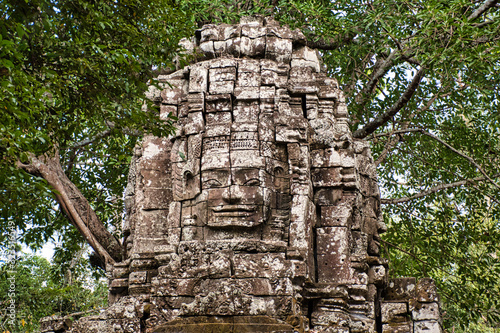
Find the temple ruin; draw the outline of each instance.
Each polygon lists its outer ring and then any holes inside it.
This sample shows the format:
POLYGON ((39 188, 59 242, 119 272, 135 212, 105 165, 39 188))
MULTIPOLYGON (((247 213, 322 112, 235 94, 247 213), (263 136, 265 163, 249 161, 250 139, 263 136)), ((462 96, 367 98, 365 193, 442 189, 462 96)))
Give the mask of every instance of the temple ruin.
POLYGON ((109 269, 110 307, 98 315, 81 318, 74 322, 50 317, 42 321, 43 332, 188 332, 328 332, 343 333, 366 332, 441 332, 438 294, 432 280, 411 278, 388 280, 388 263, 380 254, 379 234, 385 231, 380 210, 380 195, 375 167, 368 142, 352 138, 344 96, 336 80, 325 75, 318 52, 305 46, 305 36, 268 18, 248 17, 236 25, 207 25, 197 31, 194 40, 183 43, 192 52, 195 62, 171 74, 157 77, 163 88, 152 87, 148 93, 164 120, 170 114, 177 117, 175 137, 167 138, 147 136, 135 150, 126 195, 125 247, 126 259, 109 269))

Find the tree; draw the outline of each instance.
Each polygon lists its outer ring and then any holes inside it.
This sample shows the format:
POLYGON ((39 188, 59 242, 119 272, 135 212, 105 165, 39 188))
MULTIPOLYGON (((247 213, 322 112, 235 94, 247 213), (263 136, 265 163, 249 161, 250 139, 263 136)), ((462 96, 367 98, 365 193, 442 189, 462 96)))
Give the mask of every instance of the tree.
POLYGON ((71 282, 65 276, 67 272, 61 272, 59 263, 50 263, 44 258, 34 255, 21 254, 13 268, 5 264, 0 265, 0 295, 2 310, 0 314, 0 325, 3 330, 9 330, 13 332, 36 332, 39 328, 39 319, 55 314, 66 315, 74 313, 98 310, 106 306, 107 300, 107 285, 98 277, 93 279, 82 257, 75 259, 71 268, 73 275, 71 282), (12 326, 8 316, 6 301, 10 301, 7 295, 10 291, 10 281, 14 277, 16 286, 14 294, 14 299, 16 307, 14 325, 12 326))
POLYGON ((141 111, 145 91, 153 74, 153 65, 168 68, 184 27, 180 24, 168 24, 178 17, 174 9, 161 1, 127 1, 123 2, 101 1, 75 1, 67 2, 42 0, 21 2, 11 1, 2 2, 0 78, 2 89, 0 121, 1 142, 0 155, 0 179, 3 201, 0 208, 5 223, 13 219, 21 233, 22 240, 35 248, 59 231, 65 244, 75 251, 83 237, 103 260, 114 261, 121 259, 122 249, 116 235, 111 234, 112 226, 119 225, 122 189, 126 181, 126 170, 135 141, 144 131, 162 135, 168 134, 172 129, 171 123, 160 121, 157 113, 141 111), (66 227, 67 217, 76 229, 66 227), (92 198, 92 208, 86 198, 92 198), (57 202, 59 209, 52 209, 57 202))
POLYGON ((62 2, 42 0, 21 5, 3 4, 1 84, 5 92, 0 107, 10 112, 2 114, 2 160, 0 176, 4 197, 9 198, 0 208, 5 219, 16 219, 23 241, 34 246, 59 231, 68 249, 84 234, 101 257, 109 261, 120 260, 119 241, 106 242, 110 230, 118 230, 127 163, 139 131, 146 130, 160 135, 168 133, 169 124, 163 125, 153 113, 140 112, 141 95, 154 68, 166 68, 174 55, 178 38, 192 35, 192 27, 212 22, 234 23, 243 15, 253 14, 274 15, 280 22, 302 30, 310 46, 320 49, 329 74, 338 78, 347 97, 354 136, 369 140, 378 166, 385 218, 390 230, 381 241, 394 263, 393 274, 429 275, 435 278, 445 298, 448 326, 463 324, 482 318, 489 326, 499 322, 499 302, 493 292, 498 289, 500 244, 499 211, 499 108, 500 6, 496 0, 457 0, 289 1, 281 0, 225 1, 187 0, 172 2, 86 1, 62 2), (80 228, 77 232, 65 223, 63 212, 80 228), (52 193, 63 209, 53 211, 54 201, 52 193), (47 167, 48 172, 36 167, 38 162, 47 167), (96 218, 84 219, 93 210, 96 218), (25 172, 43 177, 31 178, 25 172), (481 295, 488 290, 492 298, 481 295))

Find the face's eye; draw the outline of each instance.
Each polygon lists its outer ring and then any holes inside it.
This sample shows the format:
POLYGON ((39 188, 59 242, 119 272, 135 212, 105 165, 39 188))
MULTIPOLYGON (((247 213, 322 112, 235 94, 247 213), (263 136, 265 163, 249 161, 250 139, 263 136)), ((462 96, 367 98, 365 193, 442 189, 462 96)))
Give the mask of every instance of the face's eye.
POLYGON ((215 179, 209 179, 203 182, 203 186, 206 188, 214 188, 222 186, 222 183, 219 181, 215 179))
POLYGON ((253 178, 249 180, 244 183, 245 186, 259 186, 261 183, 259 179, 253 178))

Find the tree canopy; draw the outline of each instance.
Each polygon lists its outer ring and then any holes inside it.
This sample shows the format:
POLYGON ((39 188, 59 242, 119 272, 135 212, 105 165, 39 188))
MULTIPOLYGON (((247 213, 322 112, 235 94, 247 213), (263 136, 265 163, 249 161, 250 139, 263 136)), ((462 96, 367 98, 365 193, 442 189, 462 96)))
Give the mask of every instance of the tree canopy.
POLYGON ((76 313, 83 314, 94 314, 107 305, 107 286, 105 282, 93 277, 82 257, 77 256, 72 262, 71 273, 71 278, 67 271, 61 270, 61 265, 55 263, 49 263, 47 259, 39 256, 21 253, 13 268, 6 264, 0 264, 0 305, 2 309, 0 316, 0 326, 5 333, 8 329, 12 332, 36 332, 39 327, 39 322, 41 318, 57 314, 62 316, 76 313), (10 325, 10 312, 3 309, 7 308, 10 300, 7 296, 10 291, 10 284, 13 277, 17 286, 14 298, 16 306, 14 326, 10 325), (9 270, 15 271, 14 277, 9 274, 9 270))
MULTIPOLYGON (((1 228, 6 231, 9 220, 17 225, 19 241, 35 248, 58 236, 68 258, 88 240, 102 260, 120 260, 120 226, 122 214, 122 194, 133 146, 145 132, 166 136, 172 129, 171 122, 160 120, 156 113, 140 111, 148 85, 155 72, 172 68, 179 38, 193 35, 193 30, 205 23, 236 23, 241 16, 255 14, 272 15, 280 22, 301 30, 308 39, 307 45, 320 49, 328 73, 338 79, 346 95, 354 136, 370 140, 378 169, 385 220, 389 228, 382 240, 387 255, 392 261, 392 275, 430 276, 436 279, 445 303, 447 327, 464 325, 477 320, 496 326, 500 321, 499 287, 500 273, 500 205, 500 120, 499 105, 500 83, 500 4, 494 0, 374 0, 370 1, 280 0, 228 1, 224 0, 140 1, 106 1, 8 0, 0 3, 0 86, 0 154, 1 228)), ((2 244, 6 244, 7 232, 2 232, 2 244)))

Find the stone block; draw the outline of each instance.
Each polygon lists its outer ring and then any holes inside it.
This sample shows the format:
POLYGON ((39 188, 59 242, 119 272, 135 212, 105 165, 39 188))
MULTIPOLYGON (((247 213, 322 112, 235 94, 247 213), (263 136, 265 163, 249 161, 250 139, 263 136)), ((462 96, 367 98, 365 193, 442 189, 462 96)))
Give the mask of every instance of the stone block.
POLYGON ((226 54, 226 41, 213 41, 215 57, 216 56, 222 56, 226 54))
POLYGON ((300 84, 307 83, 309 84, 314 82, 315 80, 315 74, 313 69, 309 67, 290 67, 289 81, 291 85, 295 85, 298 82, 302 83, 300 84))
POLYGON ((206 25, 199 30, 200 34, 200 42, 202 43, 208 41, 215 41, 220 40, 220 33, 218 27, 218 26, 211 24, 207 25, 206 25))
POLYGON ((184 130, 185 135, 189 135, 201 133, 203 131, 205 124, 204 125, 203 113, 201 112, 190 112, 188 115, 188 120, 183 128, 184 130))
POLYGON ((256 277, 273 278, 283 278, 290 277, 292 272, 290 271, 291 263, 285 259, 285 255, 281 253, 257 253, 253 254, 234 254, 234 276, 238 278, 252 278, 256 277))
POLYGON ((147 271, 138 271, 130 273, 129 278, 129 283, 132 284, 142 284, 147 283, 147 279, 148 273, 147 271))
POLYGON ((238 79, 236 82, 237 87, 247 87, 252 88, 259 87, 261 83, 261 74, 258 72, 253 72, 239 71, 238 74, 238 79))
POLYGON ((341 199, 343 194, 341 189, 325 188, 320 188, 314 191, 314 201, 316 205, 323 206, 335 206, 341 199))
POLYGON ((205 96, 205 102, 206 100, 205 109, 208 117, 208 113, 228 112, 232 111, 232 103, 231 99, 232 99, 230 94, 213 94, 205 96))
POLYGON ((233 58, 229 58, 224 57, 216 59, 215 59, 209 62, 206 66, 207 66, 212 69, 215 68, 223 68, 232 67, 236 68, 238 65, 238 61, 233 58))
POLYGON ((374 284, 379 286, 383 286, 385 284, 387 277, 387 271, 384 265, 375 265, 371 266, 368 272, 369 278, 369 283, 374 284))
POLYGON ((168 169, 162 170, 161 171, 148 169, 140 169, 140 173, 143 187, 146 188, 169 188, 171 185, 171 181, 172 179, 170 174, 167 174, 168 169))
POLYGON ((413 333, 413 323, 407 323, 399 323, 383 324, 382 327, 382 333, 413 333))
POLYGON ((233 56, 240 57, 241 53, 241 37, 235 37, 226 40, 226 52, 233 55, 233 56))
POLYGON ((173 82, 171 86, 167 85, 161 92, 161 99, 162 103, 171 105, 175 105, 179 104, 184 97, 186 93, 182 87, 182 82, 177 83, 173 82))
POLYGON ((417 301, 422 302, 435 302, 439 303, 439 296, 437 290, 437 288, 434 282, 431 278, 423 278, 419 280, 418 281, 416 285, 416 291, 417 301))
POLYGON ((416 303, 413 309, 412 310, 412 318, 417 321, 426 320, 439 320, 440 316, 439 304, 434 302, 432 303, 416 303))
POLYGON ((120 278, 118 279, 114 279, 111 281, 110 288, 119 288, 128 287, 129 283, 128 282, 128 278, 120 278))
POLYGON ((234 95, 236 100, 258 100, 260 95, 260 88, 258 87, 236 87, 234 91, 234 95))
POLYGON ((138 224, 136 227, 136 235, 143 237, 145 237, 149 235, 158 237, 162 235, 169 226, 167 217, 168 215, 168 210, 164 209, 159 210, 145 210, 141 211, 139 215, 138 224))
POLYGON ((274 60, 279 63, 289 63, 291 59, 292 51, 292 43, 291 39, 285 39, 274 37, 268 36, 266 41, 265 58, 268 59, 274 60))
POLYGON ((231 38, 240 37, 241 35, 241 26, 239 25, 224 25, 222 31, 222 35, 225 41, 231 38))
POLYGON ((438 321, 435 321, 428 320, 424 321, 414 322, 414 333, 441 333, 442 331, 441 325, 440 325, 438 321))
POLYGON ((142 146, 142 160, 168 160, 170 153, 171 145, 168 139, 164 138, 159 138, 148 135, 143 139, 142 146))
POLYGON ((231 81, 235 81, 236 79, 236 67, 221 67, 217 68, 210 68, 209 71, 209 78, 210 84, 217 82, 231 81))
POLYGON ((334 113, 336 117, 341 118, 346 118, 348 117, 348 113, 347 106, 345 103, 339 103, 336 108, 334 113))
POLYGON ((412 277, 408 278, 401 278, 391 279, 388 284, 382 296, 385 300, 394 300, 392 301, 400 300, 404 300, 415 299, 416 295, 416 279, 412 277))
POLYGON ((280 82, 280 81, 278 73, 275 71, 264 69, 263 69, 260 76, 261 82, 262 85, 267 86, 271 86, 275 85, 280 87, 284 85, 277 83, 280 82))
POLYGON ((190 226, 186 226, 182 227, 182 234, 181 238, 183 242, 184 241, 203 240, 203 229, 202 227, 190 226))
POLYGON ((229 152, 225 153, 221 153, 213 152, 209 154, 204 154, 201 161, 201 171, 213 169, 228 168, 231 166, 229 152))
POLYGON ((233 93, 234 89, 234 81, 220 81, 212 82, 212 80, 209 84, 209 92, 213 94, 213 93, 222 94, 229 94, 233 93))
POLYGON ((265 36, 267 31, 266 27, 260 26, 242 25, 241 30, 241 35, 244 36, 248 37, 252 39, 263 37, 265 36))
POLYGON ((345 281, 350 280, 349 257, 349 242, 348 229, 344 227, 324 227, 316 229, 317 249, 318 281, 320 282, 339 281, 345 281))
POLYGON ((173 200, 172 191, 171 189, 146 189, 144 192, 144 196, 142 201, 140 203, 140 208, 144 210, 169 209, 169 203, 173 200))
POLYGON ((353 208, 352 203, 348 204, 342 204, 342 200, 340 203, 334 206, 321 206, 319 226, 324 227, 330 227, 339 226, 346 227, 350 226, 351 221, 352 217, 352 212, 353 208))
POLYGON ((210 255, 210 261, 209 272, 211 278, 227 278, 231 276, 232 272, 233 252, 229 250, 221 251, 211 254, 210 255))
POLYGON ((214 46, 214 42, 212 41, 205 41, 207 42, 200 43, 199 48, 207 58, 213 58, 216 56, 214 46))
POLYGON ((342 176, 341 174, 342 168, 338 167, 331 167, 329 168, 313 168, 311 171, 313 186, 318 187, 335 187, 341 185, 342 176))
POLYGON ((240 39, 240 56, 257 57, 261 57, 265 55, 266 49, 266 41, 265 37, 251 38, 243 36, 240 39))
POLYGON ((408 304, 405 302, 390 302, 383 301, 381 304, 381 309, 382 323, 388 323, 392 324, 406 322, 410 321, 410 314, 408 311, 408 304))
POLYGON ((312 167, 336 167, 343 166, 341 160, 341 156, 338 150, 331 148, 315 150, 311 150, 312 167))
POLYGON ((276 141, 279 142, 307 142, 307 128, 299 125, 300 124, 294 124, 298 126, 276 125, 276 141))
POLYGON ((171 105, 163 104, 161 105, 160 106, 160 119, 165 121, 170 119, 170 117, 177 117, 178 115, 178 109, 176 105, 171 105))
POLYGON ((265 158, 261 156, 259 150, 233 150, 230 154, 231 167, 242 168, 240 167, 257 168, 264 168, 266 164, 265 158))
POLYGON ((207 91, 208 81, 208 68, 205 67, 207 66, 202 64, 200 65, 194 65, 190 66, 189 79, 189 92, 203 92, 207 91))
POLYGON ((208 291, 201 288, 200 287, 202 280, 195 278, 182 279, 174 278, 170 278, 156 277, 152 279, 152 292, 157 296, 193 296, 200 295, 208 291))

